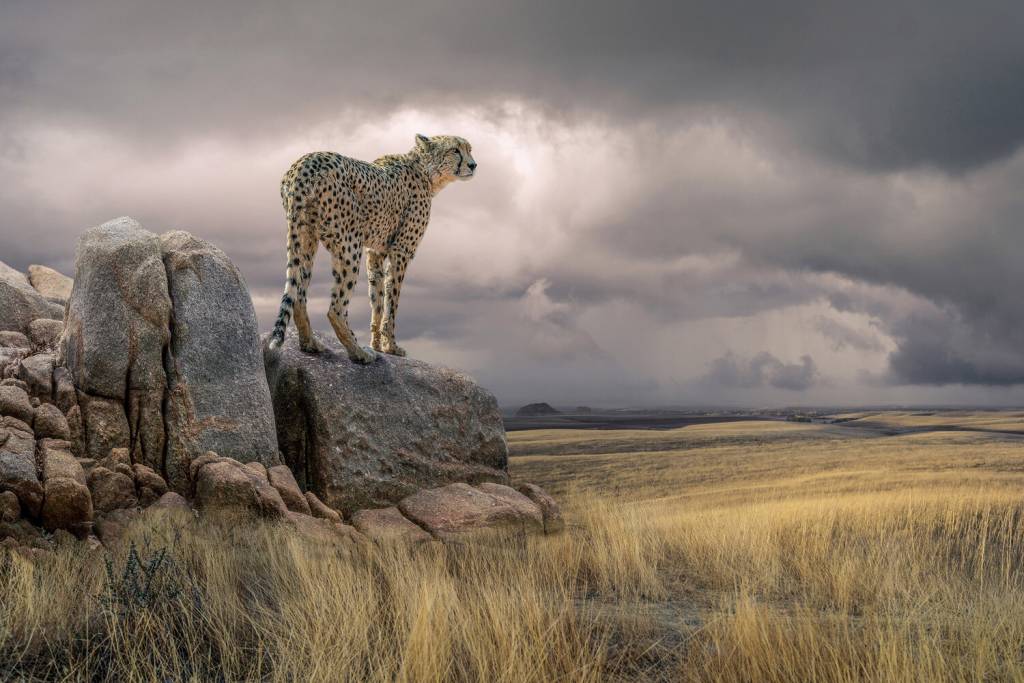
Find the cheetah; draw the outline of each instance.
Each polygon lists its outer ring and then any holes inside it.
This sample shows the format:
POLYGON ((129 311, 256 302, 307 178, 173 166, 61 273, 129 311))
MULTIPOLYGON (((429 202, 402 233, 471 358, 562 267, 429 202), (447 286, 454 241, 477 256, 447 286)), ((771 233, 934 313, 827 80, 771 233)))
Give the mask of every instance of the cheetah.
POLYGON ((286 286, 270 341, 271 349, 282 345, 289 319, 294 315, 301 350, 311 353, 321 353, 325 348, 312 334, 306 308, 307 294, 314 258, 321 241, 332 256, 333 285, 328 320, 352 362, 371 363, 379 352, 400 356, 407 354, 395 341, 395 322, 401 289, 406 270, 427 228, 432 198, 451 181, 472 179, 477 166, 469 143, 461 137, 416 135, 414 148, 406 154, 387 155, 369 163, 330 152, 314 152, 301 157, 290 168, 281 181, 281 197, 288 224, 286 286), (348 304, 357 281, 363 250, 366 254, 371 315, 371 347, 360 347, 348 323, 348 304))

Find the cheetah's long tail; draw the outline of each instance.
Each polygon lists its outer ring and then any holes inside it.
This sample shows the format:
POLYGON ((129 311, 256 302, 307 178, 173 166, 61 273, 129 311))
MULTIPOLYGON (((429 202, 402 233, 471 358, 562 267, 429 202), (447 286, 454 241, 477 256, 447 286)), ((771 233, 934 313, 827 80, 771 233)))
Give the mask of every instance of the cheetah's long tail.
POLYGON ((279 313, 270 336, 270 348, 278 348, 283 344, 287 327, 291 319, 294 305, 298 292, 299 260, 296 253, 298 246, 297 223, 289 211, 289 226, 287 248, 287 262, 285 290, 281 302, 279 313))

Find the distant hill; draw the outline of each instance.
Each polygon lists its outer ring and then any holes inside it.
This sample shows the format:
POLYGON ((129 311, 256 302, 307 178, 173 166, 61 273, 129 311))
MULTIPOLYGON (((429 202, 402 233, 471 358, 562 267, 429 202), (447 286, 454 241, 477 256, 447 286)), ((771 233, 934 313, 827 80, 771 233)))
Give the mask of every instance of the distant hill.
POLYGON ((519 417, 528 417, 554 415, 562 414, 548 403, 542 402, 540 403, 532 403, 519 408, 515 414, 519 417))

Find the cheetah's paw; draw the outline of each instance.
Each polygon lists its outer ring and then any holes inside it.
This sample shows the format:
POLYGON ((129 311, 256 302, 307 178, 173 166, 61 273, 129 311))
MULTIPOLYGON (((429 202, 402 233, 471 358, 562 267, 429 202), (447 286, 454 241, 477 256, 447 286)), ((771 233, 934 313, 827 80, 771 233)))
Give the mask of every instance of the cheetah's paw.
POLYGON ((361 364, 368 364, 373 362, 377 357, 377 353, 372 348, 366 347, 358 347, 355 353, 350 353, 349 358, 354 362, 361 364))
POLYGON ((401 357, 405 357, 407 355, 404 349, 393 342, 383 345, 382 351, 388 354, 401 357))
POLYGON ((300 349, 307 353, 318 354, 324 352, 325 348, 322 342, 312 336, 306 343, 300 343, 300 349))

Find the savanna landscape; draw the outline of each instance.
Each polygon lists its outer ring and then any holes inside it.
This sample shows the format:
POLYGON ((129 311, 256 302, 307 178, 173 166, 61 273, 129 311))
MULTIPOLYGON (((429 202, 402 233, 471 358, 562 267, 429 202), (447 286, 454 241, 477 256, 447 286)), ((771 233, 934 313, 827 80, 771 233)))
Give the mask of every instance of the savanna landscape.
POLYGON ((170 516, 150 517, 130 531, 134 544, 111 557, 61 547, 49 562, 35 564, 11 554, 0 571, 0 658, 4 678, 72 679, 87 668, 96 680, 155 680, 582 681, 615 680, 752 681, 979 681, 1024 679, 1024 505, 1020 493, 1024 472, 1024 413, 996 412, 846 414, 838 425, 763 421, 700 424, 669 430, 530 430, 509 432, 511 475, 539 483, 561 501, 568 529, 560 535, 493 538, 462 544, 391 545, 356 554, 310 542, 269 523, 236 526, 170 516))
POLYGON ((0 682, 177 683, 1024 683, 1024 39, 1024 1, 616 0, 242 1, 0 0, 0 682))

